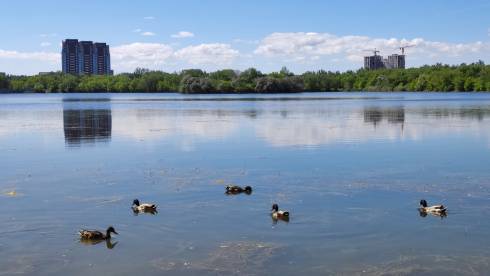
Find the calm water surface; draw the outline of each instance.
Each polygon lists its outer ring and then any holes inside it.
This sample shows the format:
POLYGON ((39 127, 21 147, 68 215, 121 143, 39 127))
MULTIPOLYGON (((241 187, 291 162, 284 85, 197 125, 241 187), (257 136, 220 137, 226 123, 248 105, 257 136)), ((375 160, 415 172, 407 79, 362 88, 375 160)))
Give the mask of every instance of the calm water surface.
POLYGON ((490 265, 490 94, 381 94, 319 93, 315 94, 271 95, 184 96, 175 94, 136 94, 0 95, 0 275, 24 274, 31 275, 299 275, 381 275, 385 274, 442 275, 489 275, 490 265), (112 224, 119 233, 110 244, 81 244, 76 233, 81 228, 104 229, 112 224), (449 215, 443 219, 431 216, 421 217, 417 210, 420 198, 449 206, 449 215), (134 215, 129 207, 134 198, 159 204, 158 215, 134 215), (268 213, 273 202, 291 211, 291 222, 273 222, 268 213), (254 189, 252 195, 226 196, 223 189, 226 184, 251 185, 254 189))

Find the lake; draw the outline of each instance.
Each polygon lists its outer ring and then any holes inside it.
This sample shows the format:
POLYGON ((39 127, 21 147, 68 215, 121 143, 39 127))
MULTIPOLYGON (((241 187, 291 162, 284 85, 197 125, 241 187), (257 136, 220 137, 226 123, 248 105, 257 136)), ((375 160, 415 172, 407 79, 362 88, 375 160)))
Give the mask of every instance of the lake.
POLYGON ((300 275, 486 275, 490 269, 490 94, 438 93, 306 93, 302 94, 254 95, 100 94, 0 95, 0 275, 300 275), (81 243, 76 232, 82 228, 105 230, 111 224, 119 234, 108 243, 91 244, 81 243), (421 216, 417 210, 420 199, 448 206, 447 217, 421 216), (130 207, 134 198, 158 204, 158 214, 133 214, 130 207), (269 213, 273 202, 291 213, 290 221, 273 221, 269 213), (231 184, 254 187, 251 195, 225 195, 225 186, 231 184))

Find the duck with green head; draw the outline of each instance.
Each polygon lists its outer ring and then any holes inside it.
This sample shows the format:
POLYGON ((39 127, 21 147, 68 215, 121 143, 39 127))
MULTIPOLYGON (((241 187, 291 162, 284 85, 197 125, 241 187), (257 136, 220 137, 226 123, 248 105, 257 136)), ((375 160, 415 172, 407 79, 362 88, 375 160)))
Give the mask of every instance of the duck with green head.
POLYGON ((271 213, 271 217, 275 220, 280 220, 289 221, 290 215, 291 214, 287 211, 279 210, 278 204, 273 204, 272 206, 271 213))
POLYGON ((157 206, 156 204, 148 203, 140 203, 138 199, 134 199, 133 201, 132 210, 136 213, 151 213, 153 214, 157 213, 157 206))
POLYGON ((435 205, 429 206, 426 200, 424 199, 423 198, 420 202, 420 206, 419 211, 422 216, 425 216, 426 214, 430 214, 443 217, 447 215, 447 209, 444 205, 440 204, 441 205, 435 205))

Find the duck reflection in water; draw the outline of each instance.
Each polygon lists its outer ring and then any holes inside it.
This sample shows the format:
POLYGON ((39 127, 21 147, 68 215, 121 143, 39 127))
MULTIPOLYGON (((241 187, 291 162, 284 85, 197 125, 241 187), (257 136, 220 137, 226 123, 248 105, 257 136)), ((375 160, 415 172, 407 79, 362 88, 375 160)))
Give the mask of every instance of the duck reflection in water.
POLYGON ((118 242, 113 242, 109 239, 105 240, 96 240, 80 239, 80 243, 81 243, 88 246, 93 245, 95 245, 101 243, 105 241, 106 247, 109 249, 114 249, 118 242))
POLYGON ((272 217, 272 223, 273 225, 277 225, 278 221, 281 221, 285 223, 289 223, 289 217, 282 218, 278 218, 272 217))
POLYGON ((438 212, 440 213, 433 212, 429 212, 419 209, 418 209, 420 217, 424 217, 425 218, 429 214, 436 217, 440 217, 442 219, 447 217, 447 212, 438 212))
POLYGON ((147 214, 154 215, 158 214, 158 211, 156 209, 140 210, 136 209, 132 209, 133 214, 134 216, 138 216, 140 214, 147 214))

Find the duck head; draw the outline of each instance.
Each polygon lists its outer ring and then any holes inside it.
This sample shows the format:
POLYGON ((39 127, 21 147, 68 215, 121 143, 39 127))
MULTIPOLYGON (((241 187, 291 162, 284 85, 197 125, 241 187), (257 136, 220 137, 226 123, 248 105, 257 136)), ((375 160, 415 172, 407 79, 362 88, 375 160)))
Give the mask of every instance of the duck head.
POLYGON ((271 211, 273 211, 278 212, 279 210, 278 204, 273 204, 272 207, 271 211))
POLYGON ((140 204, 139 200, 138 199, 134 199, 133 202, 133 206, 139 206, 140 204))
POLYGON ((119 234, 115 231, 114 227, 110 226, 110 228, 109 226, 106 232, 106 234, 109 238, 110 237, 110 233, 113 233, 117 235, 119 234))
POLYGON ((244 192, 247 194, 251 194, 252 192, 252 188, 250 186, 246 186, 244 189, 244 192))
POLYGON ((423 200, 420 200, 420 205, 425 208, 426 206, 427 208, 428 204, 426 200, 425 199, 421 199, 423 200))

